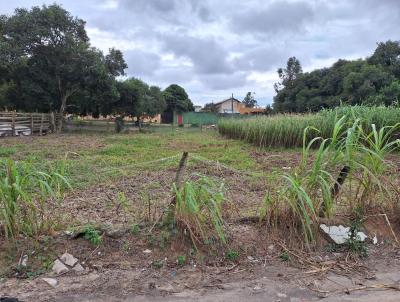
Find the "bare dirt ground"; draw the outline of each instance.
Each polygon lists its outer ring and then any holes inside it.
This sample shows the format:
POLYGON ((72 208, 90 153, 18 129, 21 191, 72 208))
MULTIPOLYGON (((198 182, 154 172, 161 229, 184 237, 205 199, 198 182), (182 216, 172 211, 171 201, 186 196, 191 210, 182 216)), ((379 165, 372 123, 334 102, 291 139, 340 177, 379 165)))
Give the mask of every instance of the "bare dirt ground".
POLYGON ((109 267, 105 268, 91 269, 79 274, 70 273, 58 277, 59 284, 55 288, 51 287, 40 278, 29 280, 10 279, 1 285, 0 294, 16 297, 23 301, 177 301, 282 301, 361 301, 399 301, 400 264, 398 252, 388 251, 384 257, 378 249, 373 256, 375 261, 363 263, 368 267, 368 273, 363 274, 351 273, 340 275, 329 272, 322 274, 312 274, 313 270, 301 270, 276 260, 248 259, 239 265, 231 265, 223 267, 201 266, 190 265, 182 268, 166 266, 160 269, 155 269, 150 266, 138 267, 132 262, 126 263, 124 268, 109 267), (385 285, 393 288, 379 288, 385 285))

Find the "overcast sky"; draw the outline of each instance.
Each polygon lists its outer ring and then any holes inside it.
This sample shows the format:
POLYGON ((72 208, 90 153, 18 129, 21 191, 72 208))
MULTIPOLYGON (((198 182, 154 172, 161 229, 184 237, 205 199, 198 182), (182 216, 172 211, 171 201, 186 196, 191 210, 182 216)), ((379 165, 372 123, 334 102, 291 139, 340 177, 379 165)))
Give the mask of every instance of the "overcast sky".
MULTIPOLYGON (((354 59, 371 55, 378 41, 400 40, 400 0, 305 0, 301 1, 281 0, 270 1, 266 0, 60 0, 56 2, 75 15, 87 21, 86 29, 93 45, 105 51, 112 46, 122 50, 129 67, 128 75, 140 78, 148 83, 164 88, 170 84, 175 83, 183 86, 195 104, 202 104, 212 101, 218 101, 233 95, 242 100, 247 91, 255 92, 260 105, 271 103, 274 95, 273 84, 278 80, 276 70, 285 65, 288 57, 297 56, 306 71, 322 67, 327 67, 340 58, 354 59)), ((11 14, 16 7, 29 7, 37 5, 54 3, 56 1, 12 0, 0 0, 0 13, 11 14)))

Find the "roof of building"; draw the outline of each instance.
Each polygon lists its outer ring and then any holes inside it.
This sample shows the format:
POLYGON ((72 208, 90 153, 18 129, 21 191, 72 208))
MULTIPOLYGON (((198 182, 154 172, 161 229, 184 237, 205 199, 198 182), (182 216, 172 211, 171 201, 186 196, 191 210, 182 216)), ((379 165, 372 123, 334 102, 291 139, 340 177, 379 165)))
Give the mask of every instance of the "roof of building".
POLYGON ((233 101, 241 103, 240 101, 235 98, 231 97, 229 98, 224 100, 217 103, 214 103, 215 107, 216 106, 228 101, 233 101))

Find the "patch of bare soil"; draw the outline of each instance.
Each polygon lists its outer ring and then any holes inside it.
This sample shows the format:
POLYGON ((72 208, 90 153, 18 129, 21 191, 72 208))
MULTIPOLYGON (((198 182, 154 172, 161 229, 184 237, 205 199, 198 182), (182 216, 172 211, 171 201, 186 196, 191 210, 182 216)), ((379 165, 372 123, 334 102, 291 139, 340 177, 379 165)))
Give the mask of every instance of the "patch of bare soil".
MULTIPOLYGON (((150 171, 143 172, 133 177, 127 177, 113 183, 96 184, 88 189, 71 194, 64 199, 60 208, 60 213, 64 215, 65 221, 69 224, 83 225, 90 223, 127 224, 155 221, 161 214, 172 198, 172 184, 176 171, 171 169, 154 172, 150 171)), ((253 179, 236 172, 230 171, 220 167, 202 163, 194 163, 187 168, 186 179, 195 179, 205 175, 213 178, 218 182, 224 182, 226 189, 226 196, 227 202, 224 209, 224 215, 227 219, 243 216, 256 214, 265 195, 267 183, 262 179, 253 179)))
MULTIPOLYGON (((108 239, 102 247, 86 251, 82 250, 80 254, 74 248, 86 246, 82 239, 71 240, 67 250, 75 255, 83 262, 86 270, 80 273, 69 272, 60 276, 53 276, 50 272, 43 277, 55 278, 58 282, 57 286, 52 287, 39 278, 31 280, 23 279, 8 279, 0 282, 0 296, 18 297, 22 301, 205 301, 319 301, 322 297, 326 301, 397 301, 400 294, 398 290, 400 279, 400 253, 396 250, 371 247, 371 255, 368 261, 359 261, 358 266, 368 269, 343 271, 339 274, 325 268, 297 267, 298 263, 283 262, 279 257, 281 251, 278 244, 271 240, 266 250, 262 250, 257 246, 260 240, 259 230, 253 226, 235 227, 239 236, 248 235, 248 241, 243 244, 251 244, 238 262, 225 261, 218 264, 200 263, 193 259, 184 266, 178 265, 170 255, 174 252, 168 248, 164 250, 152 249, 152 253, 143 253, 144 246, 137 242, 132 243, 133 250, 126 253, 118 249, 119 240, 108 239), (154 266, 155 261, 162 261, 162 266, 154 266), (255 251, 251 245, 255 240, 255 251)), ((344 259, 344 255, 331 255, 330 257, 319 254, 309 258, 320 258, 320 263, 326 263, 327 267, 339 258, 344 259)), ((337 266, 345 267, 344 262, 338 262, 337 266)))
MULTIPOLYGON (((104 146, 100 137, 94 136, 90 136, 90 140, 85 136, 74 134, 53 134, 46 136, 34 136, 12 137, 1 138, 1 145, 5 147, 19 145, 29 145, 29 150, 25 151, 19 151, 13 155, 16 159, 23 158, 35 151, 60 150, 60 157, 62 157, 68 152, 78 152, 84 150, 95 150, 104 146)), ((53 152, 49 152, 49 156, 53 154, 53 152)))

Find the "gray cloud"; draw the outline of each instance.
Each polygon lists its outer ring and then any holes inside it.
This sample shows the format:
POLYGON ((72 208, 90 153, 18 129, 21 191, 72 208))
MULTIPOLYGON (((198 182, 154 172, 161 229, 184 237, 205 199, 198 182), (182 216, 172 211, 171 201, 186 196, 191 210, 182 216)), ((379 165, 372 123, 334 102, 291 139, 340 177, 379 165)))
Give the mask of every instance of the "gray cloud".
POLYGON ((240 32, 255 33, 274 34, 292 32, 299 32, 305 24, 313 19, 314 13, 311 5, 307 2, 275 1, 263 8, 258 8, 252 7, 247 10, 236 13, 230 21, 232 28, 240 32))
MULTIPOLYGON (((255 91, 261 104, 271 102, 274 93, 272 83, 277 80, 276 68, 285 65, 287 58, 294 55, 300 59, 305 70, 329 65, 339 58, 353 58, 364 57, 372 53, 378 41, 393 40, 400 40, 400 33, 396 30, 400 25, 400 2, 396 0, 245 0, 90 0, 84 1, 56 0, 74 15, 86 20, 91 43, 104 51, 113 46, 122 49, 129 67, 128 75, 139 77, 151 84, 155 84, 164 87, 174 82, 185 87, 194 101, 203 103, 212 100, 216 101, 229 96, 232 92, 236 95, 244 95, 246 91, 255 91)), ((54 0, 16 0, 0 2, 0 13, 11 13, 17 7, 30 7, 34 5, 53 4, 54 0)))
POLYGON ((179 58, 182 57, 190 59, 194 66, 195 70, 202 74, 227 73, 232 72, 232 66, 227 61, 228 52, 221 43, 212 38, 196 38, 185 34, 183 35, 165 35, 159 39, 163 39, 164 48, 167 52, 171 52, 179 58))
POLYGON ((128 75, 144 76, 148 76, 152 75, 160 68, 161 64, 161 60, 159 55, 154 53, 146 52, 139 50, 129 50, 124 52, 124 58, 128 65, 128 72, 127 70, 128 75))
POLYGON ((239 89, 243 87, 247 83, 246 76, 245 72, 236 72, 229 74, 221 74, 203 75, 199 77, 201 82, 207 87, 210 87, 211 89, 218 90, 235 89, 239 89))

